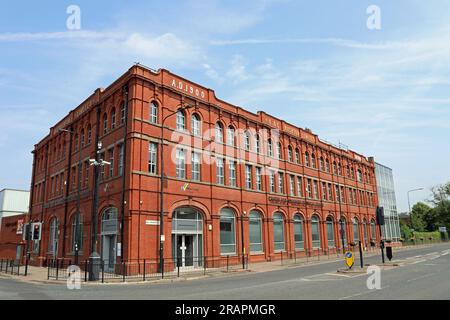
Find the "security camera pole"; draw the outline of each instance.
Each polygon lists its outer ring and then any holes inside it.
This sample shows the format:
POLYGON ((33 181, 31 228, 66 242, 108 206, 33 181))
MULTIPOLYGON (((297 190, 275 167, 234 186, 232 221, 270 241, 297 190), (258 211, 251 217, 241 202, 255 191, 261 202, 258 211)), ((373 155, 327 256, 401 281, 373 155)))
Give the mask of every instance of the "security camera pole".
POLYGON ((102 148, 102 143, 100 140, 97 144, 97 148, 95 156, 95 159, 89 159, 89 163, 94 166, 94 172, 95 182, 94 191, 93 208, 91 226, 92 224, 91 237, 91 244, 89 262, 89 281, 93 281, 97 280, 96 272, 100 264, 94 260, 99 258, 97 251, 96 253, 97 231, 97 221, 98 199, 98 194, 99 180, 100 167, 110 163, 100 159, 100 151, 102 148))

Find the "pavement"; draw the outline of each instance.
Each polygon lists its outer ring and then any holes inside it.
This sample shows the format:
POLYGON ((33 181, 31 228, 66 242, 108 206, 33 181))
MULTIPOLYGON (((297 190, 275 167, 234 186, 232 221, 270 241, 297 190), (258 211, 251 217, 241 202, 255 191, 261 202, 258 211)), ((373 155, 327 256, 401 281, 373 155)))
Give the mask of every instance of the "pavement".
MULTIPOLYGON (((264 263, 252 264, 249 272, 234 272, 218 275, 210 275, 191 278, 140 283, 117 283, 113 284, 89 283, 81 283, 81 290, 68 290, 65 281, 43 282, 35 278, 26 278, 0 274, 0 299, 150 299, 154 300, 163 299, 187 300, 196 299, 204 300, 225 299, 235 300, 268 299, 450 299, 450 243, 394 249, 394 260, 381 265, 379 253, 366 254, 363 269, 359 269, 359 263, 357 259, 351 273, 336 272, 343 267, 343 257, 336 257, 325 260, 304 262, 297 260, 297 264, 288 261, 264 263), (380 265, 381 277, 381 289, 369 290, 367 286, 367 265, 380 265)), ((31 275, 38 277, 36 271, 31 275)))

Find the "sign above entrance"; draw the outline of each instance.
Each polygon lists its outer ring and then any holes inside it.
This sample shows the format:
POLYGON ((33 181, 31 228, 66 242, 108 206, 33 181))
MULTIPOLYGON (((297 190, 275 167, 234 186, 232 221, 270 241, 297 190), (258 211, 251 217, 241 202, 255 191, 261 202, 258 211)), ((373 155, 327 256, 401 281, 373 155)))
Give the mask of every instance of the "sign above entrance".
POLYGON ((145 223, 147 225, 156 225, 154 226, 160 225, 160 221, 158 220, 146 220, 145 223))

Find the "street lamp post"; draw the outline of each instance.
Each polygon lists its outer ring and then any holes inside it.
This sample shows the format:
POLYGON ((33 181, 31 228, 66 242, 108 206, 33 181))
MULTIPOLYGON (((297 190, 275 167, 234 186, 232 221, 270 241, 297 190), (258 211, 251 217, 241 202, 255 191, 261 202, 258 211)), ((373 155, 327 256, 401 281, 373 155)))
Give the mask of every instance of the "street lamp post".
POLYGON ((245 254, 244 237, 244 226, 243 222, 244 218, 246 215, 246 211, 243 211, 243 213, 241 217, 241 238, 242 256, 242 268, 245 269, 245 254))
POLYGON ((165 116, 162 120, 161 125, 161 145, 160 160, 161 164, 160 185, 160 218, 159 216, 160 227, 159 225, 160 231, 159 252, 160 256, 159 267, 161 274, 164 274, 164 247, 163 247, 165 239, 164 234, 164 174, 164 135, 163 137, 164 131, 164 124, 167 118, 174 115, 179 111, 190 109, 195 106, 187 104, 165 116))
POLYGON ((410 203, 410 199, 409 195, 411 192, 423 190, 425 188, 416 188, 418 189, 413 189, 408 191, 407 194, 408 201, 409 213, 410 222, 411 228, 413 228, 412 219, 412 215, 410 203))

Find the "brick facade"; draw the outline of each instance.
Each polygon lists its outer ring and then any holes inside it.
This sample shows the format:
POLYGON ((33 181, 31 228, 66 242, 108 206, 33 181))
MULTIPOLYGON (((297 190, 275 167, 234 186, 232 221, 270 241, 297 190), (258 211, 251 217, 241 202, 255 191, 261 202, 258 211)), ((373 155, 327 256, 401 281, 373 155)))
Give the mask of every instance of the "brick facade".
MULTIPOLYGON (((376 237, 370 226, 378 202, 373 160, 350 150, 343 150, 322 141, 308 129, 301 129, 263 112, 253 113, 216 98, 214 92, 164 70, 154 71, 136 64, 106 89, 98 89, 50 130, 49 134, 35 146, 30 210, 31 221, 43 221, 43 238, 39 246, 34 246, 33 260, 42 261, 49 257, 73 258, 73 221, 79 204, 83 228, 83 246, 79 259, 85 259, 90 255, 94 186, 94 167, 89 165, 89 159, 95 159, 97 142, 101 141, 100 158, 113 163, 100 169, 98 196, 96 251, 105 255, 102 251, 108 230, 102 230, 102 216, 106 209, 113 208, 117 216, 117 230, 111 243, 121 243, 122 259, 157 259, 159 255, 159 228, 157 224, 160 212, 161 131, 164 139, 164 171, 166 176, 164 191, 164 257, 172 258, 172 222, 174 210, 185 207, 195 208, 202 216, 201 251, 206 256, 221 256, 221 213, 223 208, 231 208, 234 216, 234 254, 242 253, 242 232, 245 252, 250 253, 250 212, 258 211, 261 216, 262 238, 262 251, 249 255, 252 261, 263 261, 276 258, 274 239, 274 213, 281 213, 284 236, 284 251, 295 251, 294 218, 297 213, 302 220, 304 248, 313 249, 312 237, 313 219, 318 219, 321 250, 341 248, 338 222, 341 217, 345 218, 346 239, 354 240, 352 219, 358 219, 359 239, 364 239, 363 221, 366 221, 366 243, 376 237), (186 159, 184 178, 177 177, 176 160, 176 149, 182 148, 186 159), (200 155, 200 180, 196 182, 192 167, 192 151, 200 155), (149 146, 151 142, 156 148, 156 167, 149 166, 149 146), (179 107, 188 105, 193 107, 184 110, 185 129, 181 131, 181 117, 174 114, 179 107), (333 230, 333 246, 327 242, 327 226, 333 230), (217 159, 223 159, 223 178, 218 172, 217 159), (336 199, 337 185, 343 189, 342 201, 336 199), (230 176, 230 160, 235 164, 235 178, 230 176), (275 190, 271 193, 271 172, 273 172, 275 190), (151 103, 155 105, 156 117, 151 116, 151 103), (194 113, 199 121, 199 132, 193 120, 194 113), (301 193, 298 188, 298 180, 302 178, 301 193), (228 128, 233 128, 234 139, 229 139, 231 132, 228 128), (280 176, 281 172, 283 191, 279 189, 280 176), (293 194, 291 194, 291 177, 293 177, 293 194), (217 141, 222 134, 224 143, 217 141), (51 233, 56 241, 50 243, 51 233), (259 143, 255 140, 258 132, 259 143)), ((110 254, 117 256, 118 248, 110 254)))

